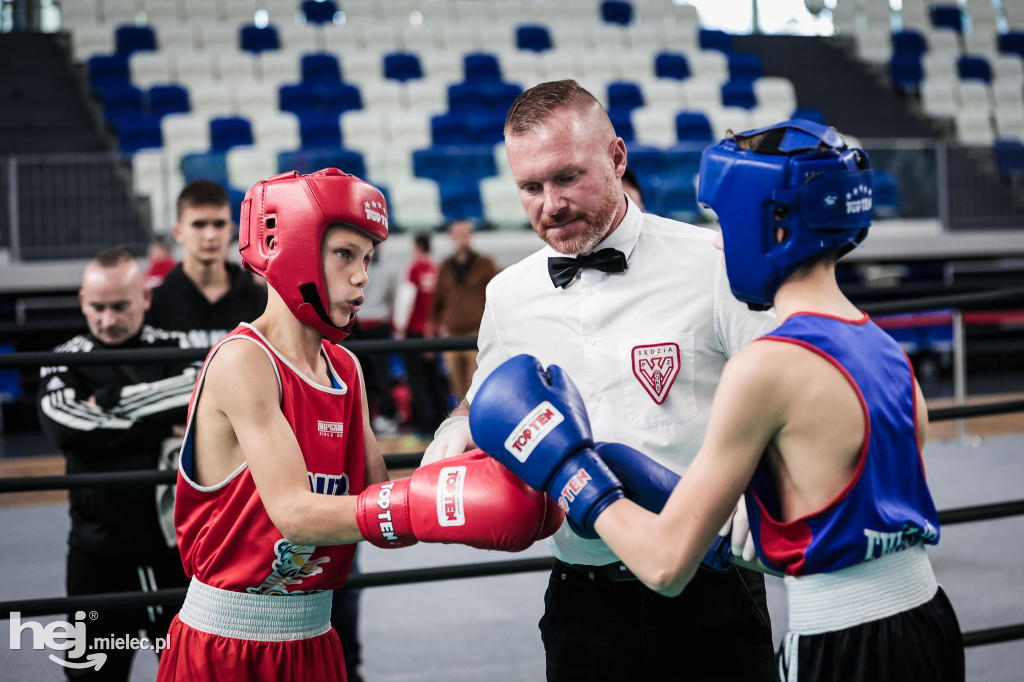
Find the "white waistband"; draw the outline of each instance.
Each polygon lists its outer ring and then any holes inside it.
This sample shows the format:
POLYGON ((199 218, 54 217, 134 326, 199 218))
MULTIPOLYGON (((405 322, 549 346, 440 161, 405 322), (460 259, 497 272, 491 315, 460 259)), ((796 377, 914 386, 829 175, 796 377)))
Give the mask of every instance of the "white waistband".
POLYGON ((897 614, 924 604, 935 596, 939 587, 923 545, 919 544, 901 551, 833 572, 799 577, 786 576, 785 580, 789 609, 789 632, 801 635, 812 635, 851 627, 897 614))
POLYGON ((184 604, 178 615, 181 622, 199 631, 231 638, 259 641, 288 641, 312 638, 330 630, 332 595, 331 591, 294 595, 263 595, 225 590, 207 585, 193 577, 189 586, 184 604))

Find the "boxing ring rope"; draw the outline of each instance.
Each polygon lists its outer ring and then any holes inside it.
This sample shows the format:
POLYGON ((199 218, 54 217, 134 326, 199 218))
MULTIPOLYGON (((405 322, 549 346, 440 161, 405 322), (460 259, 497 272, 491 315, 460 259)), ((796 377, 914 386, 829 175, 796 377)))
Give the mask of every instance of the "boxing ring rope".
MULTIPOLYGON (((0 613, 20 612, 24 618, 57 615, 94 608, 101 603, 104 610, 120 610, 159 605, 181 605, 187 588, 177 588, 142 592, 123 592, 0 602, 0 613)), ((534 558, 397 571, 386 571, 353 575, 347 584, 355 589, 550 570, 553 557, 534 558)), ((191 362, 204 360, 209 349, 176 350, 165 349, 99 351, 83 354, 27 352, 0 355, 0 370, 54 365, 130 364, 160 362, 191 362)), ((56 476, 0 477, 0 493, 87 488, 111 488, 171 484, 177 479, 175 471, 130 471, 56 476)), ((931 308, 959 308, 1000 304, 1024 304, 1024 287, 977 294, 964 294, 860 305, 861 309, 873 315, 915 312, 931 308)), ((434 339, 351 341, 342 345, 354 352, 377 353, 409 353, 476 349, 476 337, 450 337, 434 339)), ((1024 515, 1024 499, 939 511, 940 523, 945 526, 1024 515)), ((929 409, 929 421, 934 422, 1024 411, 1024 400, 1010 400, 976 405, 929 409)), ((965 648, 1024 639, 1024 623, 963 632, 965 648)), ((412 452, 384 456, 389 470, 415 468, 423 453, 412 452)))

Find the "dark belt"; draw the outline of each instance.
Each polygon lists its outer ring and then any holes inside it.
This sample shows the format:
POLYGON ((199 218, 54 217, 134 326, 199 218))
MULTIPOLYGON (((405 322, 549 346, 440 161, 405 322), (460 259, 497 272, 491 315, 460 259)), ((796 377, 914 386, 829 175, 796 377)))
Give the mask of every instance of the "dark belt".
POLYGON ((625 581, 637 581, 638 579, 621 561, 599 566, 572 564, 555 559, 555 570, 565 573, 571 572, 577 574, 586 575, 590 581, 605 580, 618 582, 625 581))

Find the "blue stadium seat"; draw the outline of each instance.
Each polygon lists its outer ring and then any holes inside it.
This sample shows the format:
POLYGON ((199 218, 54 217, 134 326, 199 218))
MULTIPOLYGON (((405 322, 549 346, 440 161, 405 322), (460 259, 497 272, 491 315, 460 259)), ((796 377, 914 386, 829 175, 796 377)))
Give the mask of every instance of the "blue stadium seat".
POLYGON ((655 199, 658 215, 685 222, 693 221, 700 216, 700 210, 697 200, 695 176, 687 174, 677 174, 665 179, 658 185, 655 199))
POLYGON ((701 141, 683 141, 663 150, 667 168, 673 173, 695 177, 699 172, 700 164, 703 151, 710 144, 711 140, 701 141))
POLYGON ((289 112, 301 116, 317 112, 320 108, 320 97, 314 86, 308 83, 284 84, 279 89, 279 110, 289 112))
POLYGON ((698 142, 711 142, 714 138, 711 125, 708 118, 704 113, 691 111, 683 111, 676 115, 676 126, 677 138, 679 141, 698 142))
POLYGON ((536 52, 542 52, 553 48, 553 44, 550 32, 545 25, 533 24, 522 24, 516 27, 516 44, 519 50, 528 50, 536 52))
POLYGON ((872 195, 873 213, 875 218, 894 218, 899 216, 901 207, 900 193, 894 177, 890 172, 874 169, 873 174, 873 184, 872 195))
POLYGON ((431 137, 433 145, 467 144, 471 142, 466 123, 466 116, 460 111, 454 109, 448 112, 431 116, 431 137))
POLYGON ((337 10, 337 4, 332 0, 304 0, 301 4, 301 9, 306 19, 307 23, 315 24, 332 23, 337 10))
POLYGON ((255 25, 246 25, 241 27, 240 32, 240 50, 256 53, 280 49, 280 41, 277 30, 274 26, 258 27, 255 25))
POLYGON ((404 81, 423 78, 423 70, 421 62, 417 54, 406 52, 391 52, 384 55, 383 63, 384 67, 384 78, 403 82, 404 81))
POLYGON ((653 146, 634 143, 627 144, 627 153, 628 165, 634 172, 641 183, 641 187, 647 195, 647 188, 659 183, 662 177, 668 173, 666 157, 662 150, 653 146))
MULTIPOLYGON (((0 403, 11 402, 19 400, 23 395, 23 391, 20 380, 21 375, 18 369, 8 369, 4 370, 0 370, 0 403)), ((0 353, 14 353, 16 350, 12 344, 5 343, 0 345, 0 353)))
POLYGON ((152 28, 148 26, 122 25, 115 28, 115 50, 118 54, 129 55, 135 52, 146 51, 155 51, 157 47, 156 37, 152 28))
POLYGON ((319 101, 318 110, 331 114, 337 117, 346 111, 357 110, 363 108, 361 93, 357 85, 340 81, 332 83, 320 83, 315 86, 319 101))
POLYGON ((142 149, 155 148, 162 148, 163 142, 159 116, 143 115, 123 117, 117 121, 116 130, 121 153, 130 154, 142 149))
POLYGON ((1015 54, 1024 59, 1024 30, 1012 30, 999 36, 998 41, 999 48, 1002 53, 1015 54))
POLYGON ((447 221, 466 220, 481 220, 485 216, 478 181, 468 179, 455 181, 439 184, 441 207, 441 211, 447 221))
POLYGON ((1018 181, 1024 179, 1024 142, 1014 139, 997 139, 993 146, 994 161, 998 172, 1001 176, 1018 181))
POLYGON ((493 145, 485 144, 461 144, 457 145, 434 145, 425 149, 415 150, 412 154, 414 176, 431 179, 441 184, 454 181, 467 180, 479 181, 484 178, 497 175, 497 168, 493 151, 493 145))
POLYGON ((302 148, 338 148, 342 147, 341 131, 338 116, 330 113, 316 113, 314 114, 307 114, 300 117, 300 132, 302 148))
POLYGON ((144 102, 142 90, 129 83, 115 82, 104 86, 99 90, 105 119, 109 121, 113 121, 123 116, 140 115, 144 113, 144 102))
POLYGON ((920 31, 908 28, 892 34, 892 47, 894 53, 907 53, 921 55, 927 51, 927 44, 924 36, 920 31))
POLYGON ((316 53, 307 53, 301 56, 301 80, 305 82, 336 82, 341 80, 341 69, 338 57, 330 53, 320 52, 316 53))
POLYGON ((610 111, 621 111, 629 112, 636 108, 643 107, 645 103, 639 84, 632 81, 613 81, 607 84, 607 109, 610 111))
POLYGON ((101 91, 106 86, 114 84, 130 84, 130 75, 127 55, 121 54, 112 54, 108 55, 94 55, 87 60, 88 70, 88 79, 91 88, 96 91, 101 91))
POLYGON ((655 61, 655 73, 658 78, 669 78, 679 80, 685 80, 691 76, 691 72, 688 61, 685 55, 679 52, 664 51, 657 54, 655 61))
POLYGON ((523 92, 523 88, 519 85, 515 83, 492 81, 487 81, 483 90, 487 108, 492 111, 496 111, 505 116, 515 99, 523 92))
POLYGON ((728 55, 733 49, 733 40, 731 35, 723 31, 714 29, 700 29, 699 34, 699 45, 702 50, 717 50, 728 55))
POLYGON ((629 143, 635 141, 635 134, 631 119, 631 111, 613 110, 607 112, 617 136, 622 138, 624 142, 629 143))
POLYGON ((756 97, 753 91, 752 81, 744 80, 731 80, 722 84, 721 89, 722 106, 731 106, 752 109, 757 105, 756 97))
POLYGON ((930 17, 933 26, 937 28, 950 28, 959 33, 963 33, 963 18, 961 10, 959 6, 955 4, 933 4, 930 8, 930 17))
POLYGON ((240 209, 245 196, 245 191, 226 184, 224 184, 227 191, 232 214, 232 220, 235 225, 240 224, 240 209))
POLYGON ((961 80, 980 80, 988 83, 992 83, 992 70, 987 58, 980 55, 962 55, 957 60, 957 65, 959 76, 961 80))
POLYGON ((484 52, 471 52, 464 55, 463 59, 465 79, 466 81, 485 80, 501 80, 502 76, 500 64, 496 55, 484 52))
POLYGON ((226 153, 213 151, 196 153, 186 154, 181 159, 181 168, 185 183, 204 178, 212 180, 226 187, 229 185, 227 173, 226 153))
POLYGON ((904 92, 917 92, 924 77, 920 54, 911 52, 897 52, 890 58, 889 65, 890 77, 894 87, 898 90, 904 92))
POLYGON ((209 121, 211 151, 225 151, 237 146, 248 146, 254 143, 252 128, 250 122, 246 117, 216 117, 209 121))
POLYGON ((622 0, 604 0, 600 5, 601 18, 603 22, 622 25, 629 25, 633 19, 633 8, 630 3, 622 0))
POLYGON ((728 67, 730 76, 730 80, 739 80, 752 81, 760 78, 763 74, 763 68, 761 59, 758 55, 751 53, 732 52, 728 56, 728 67))
POLYGON ((149 112, 158 119, 170 113, 185 113, 191 110, 188 91, 182 85, 171 84, 169 85, 153 85, 148 91, 149 112))
POLYGON ((278 172, 286 172, 294 170, 307 174, 325 168, 333 167, 361 178, 366 178, 365 161, 363 155, 357 150, 338 148, 313 148, 282 152, 278 154, 278 172))
POLYGON ((453 112, 464 112, 476 110, 486 110, 489 106, 487 95, 482 81, 468 81, 459 83, 454 83, 448 86, 448 102, 449 110, 453 112))
POLYGON ((467 112, 465 118, 465 123, 470 143, 492 146, 504 142, 504 126, 506 118, 507 110, 490 109, 486 110, 475 110, 467 112))

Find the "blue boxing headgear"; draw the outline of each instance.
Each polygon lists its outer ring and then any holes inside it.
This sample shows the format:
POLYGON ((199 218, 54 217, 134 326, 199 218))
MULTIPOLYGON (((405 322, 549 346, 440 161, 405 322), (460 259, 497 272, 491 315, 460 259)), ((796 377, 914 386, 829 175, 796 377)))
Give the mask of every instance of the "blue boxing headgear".
POLYGON ((833 128, 807 120, 796 119, 760 129, 740 133, 706 149, 702 155, 697 200, 716 211, 722 230, 728 276, 733 294, 754 309, 770 308, 780 284, 800 266, 826 252, 846 253, 865 239, 872 215, 872 173, 867 155, 861 149, 851 149, 833 128), (762 135, 754 149, 740 149, 740 141, 762 135), (776 228, 782 228, 786 237, 776 242, 776 228))

